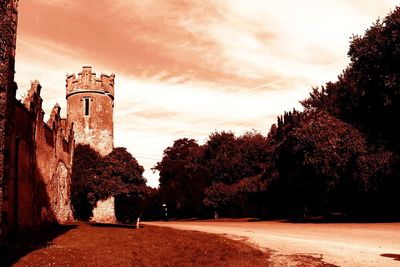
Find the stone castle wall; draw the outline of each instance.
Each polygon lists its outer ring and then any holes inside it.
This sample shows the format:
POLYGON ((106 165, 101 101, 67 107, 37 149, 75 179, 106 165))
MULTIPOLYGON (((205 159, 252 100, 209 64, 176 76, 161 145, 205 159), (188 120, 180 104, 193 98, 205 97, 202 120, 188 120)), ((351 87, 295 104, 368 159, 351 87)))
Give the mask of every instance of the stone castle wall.
POLYGON ((9 199, 7 185, 9 173, 10 155, 10 140, 9 138, 14 116, 14 100, 17 87, 14 81, 14 70, 16 41, 17 19, 17 9, 18 1, 14 0, 2 0, 0 3, 0 85, 0 242, 4 236, 7 229, 7 212, 5 202, 9 199))
POLYGON ((0 5, 0 140, 0 241, 4 239, 8 233, 32 230, 49 223, 72 221, 72 212, 69 198, 71 165, 74 145, 72 130, 68 128, 66 122, 59 117, 59 106, 54 108, 48 125, 43 122, 42 100, 40 96, 40 85, 37 81, 33 83, 26 100, 22 103, 15 99, 17 86, 14 80, 18 0, 1 0, 0 5))
POLYGON ((7 202, 8 218, 8 227, 18 232, 28 231, 48 224, 69 222, 73 220, 70 199, 71 171, 74 141, 72 129, 68 128, 66 121, 60 118, 60 109, 58 105, 54 107, 47 123, 43 121, 44 112, 42 108, 42 100, 40 96, 41 86, 36 80, 32 84, 27 97, 23 103, 15 100, 15 126, 11 131, 11 149, 10 153, 12 160, 10 166, 10 175, 8 183, 8 190, 10 197, 7 202))
MULTIPOLYGON (((102 74, 98 79, 89 67, 84 67, 82 72, 78 74, 78 79, 73 75, 67 76, 67 98, 69 102, 69 109, 67 113, 70 120, 60 119, 60 109, 58 105, 54 107, 47 124, 43 120, 42 100, 40 96, 41 85, 37 82, 33 82, 27 98, 23 103, 15 99, 17 86, 14 80, 18 0, 1 0, 0 5, 0 158, 0 245, 7 233, 29 231, 50 223, 64 223, 73 219, 70 198, 71 171, 74 145, 73 123, 77 124, 77 132, 76 137, 80 143, 89 143, 104 156, 113 150, 113 119, 114 75, 108 75, 102 74), (76 109, 82 112, 82 103, 77 100, 83 96, 88 97, 93 101, 90 112, 92 116, 88 117, 71 110, 76 109), (74 117, 77 113, 81 118, 74 117)), ((105 200, 105 205, 99 203, 100 210, 106 211, 105 219, 110 214, 114 216, 112 200, 105 200)))

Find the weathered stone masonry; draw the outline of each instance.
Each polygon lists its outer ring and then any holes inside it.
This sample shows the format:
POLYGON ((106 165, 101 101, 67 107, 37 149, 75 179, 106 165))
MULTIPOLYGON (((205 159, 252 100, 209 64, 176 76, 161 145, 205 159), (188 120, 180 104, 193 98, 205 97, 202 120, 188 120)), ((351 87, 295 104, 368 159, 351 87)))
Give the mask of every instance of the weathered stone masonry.
POLYGON ((14 102, 16 90, 16 85, 14 81, 14 70, 16 41, 17 19, 17 10, 18 0, 2 0, 0 3, 0 241, 2 238, 7 228, 7 211, 3 208, 5 204, 4 203, 9 198, 7 190, 7 183, 9 174, 10 154, 10 131, 12 126, 14 115, 14 102))
MULTIPOLYGON (((77 78, 75 74, 67 75, 66 84, 67 112, 67 119, 68 123, 73 123, 74 131, 74 136, 77 144, 88 144, 102 156, 108 155, 113 149, 113 117, 114 95, 114 74, 108 75, 102 73, 98 79, 90 66, 84 66, 81 73, 80 71, 77 78)), ((94 208, 92 220, 97 222, 112 223, 116 222, 114 207, 114 196, 102 201, 98 201, 97 206, 94 208)))
POLYGON ((33 230, 47 224, 69 222, 73 220, 70 199, 71 169, 74 144, 72 128, 67 125, 66 120, 60 118, 60 107, 56 104, 51 113, 48 123, 43 122, 44 112, 42 108, 41 87, 38 81, 34 81, 31 85, 28 95, 22 103, 15 99, 15 124, 11 130, 10 151, 11 159, 8 186, 9 195, 7 209, 9 227, 19 232, 33 230))
POLYGON ((49 122, 43 122, 44 112, 42 108, 41 87, 38 81, 34 81, 31 85, 28 95, 22 103, 14 98, 13 107, 13 120, 9 125, 8 145, 9 153, 9 162, 6 169, 7 173, 7 180, 3 180, 3 189, 4 195, 2 205, 3 233, 22 232, 34 230, 48 224, 69 222, 73 220, 70 199, 71 171, 74 142, 72 125, 68 125, 65 119, 60 119, 60 108, 57 103, 51 112, 49 122))
MULTIPOLYGON (((42 108, 41 87, 38 81, 33 82, 26 98, 22 103, 15 99, 17 86, 14 80, 17 19, 17 12, 18 0, 0 0, 0 7, 0 245, 8 233, 30 231, 51 223, 64 223, 73 220, 70 199, 70 192, 72 159, 75 142, 89 144, 103 156, 112 151, 113 147, 113 119, 114 75, 109 75, 102 74, 98 79, 89 67, 84 67, 82 72, 78 74, 78 79, 73 75, 67 76, 67 98, 68 104, 67 119, 60 118, 60 107, 56 104, 51 113, 48 123, 43 122, 44 112, 42 108), (75 123, 77 130, 74 134, 75 123)), ((94 220, 110 222, 115 221, 114 208, 114 198, 98 203, 100 210, 94 212, 94 220)))
POLYGON ((60 109, 58 105, 54 107, 47 124, 43 120, 42 100, 40 96, 41 87, 38 81, 33 82, 26 98, 23 103, 15 99, 17 87, 14 78, 14 70, 17 21, 17 0, 1 0, 0 5, 0 241, 4 240, 8 233, 15 232, 22 232, 36 229, 50 223, 63 223, 72 220, 72 212, 70 202, 70 178, 74 143, 72 125, 60 118, 60 109))
POLYGON ((113 149, 113 112, 114 90, 114 74, 109 75, 101 74, 100 78, 96 78, 96 73, 92 72, 92 68, 88 66, 84 66, 82 72, 78 73, 78 78, 74 75, 67 75, 66 84, 67 112, 67 121, 74 124, 75 138, 77 144, 88 144, 103 156, 108 155, 113 149))

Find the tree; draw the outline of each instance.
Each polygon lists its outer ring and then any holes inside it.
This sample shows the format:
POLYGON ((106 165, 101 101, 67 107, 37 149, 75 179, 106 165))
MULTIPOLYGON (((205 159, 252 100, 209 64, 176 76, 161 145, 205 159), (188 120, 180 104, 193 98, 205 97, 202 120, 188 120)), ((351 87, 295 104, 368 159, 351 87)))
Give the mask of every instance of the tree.
POLYGON ((232 132, 215 132, 210 135, 208 140, 205 145, 204 162, 206 164, 209 171, 212 182, 220 182, 228 184, 233 184, 244 178, 254 176, 261 173, 263 171, 265 162, 267 157, 266 151, 267 147, 267 139, 259 133, 255 132, 248 132, 237 138, 232 132))
MULTIPOLYGON (((148 189, 146 185, 146 179, 142 176, 144 169, 128 151, 124 148, 115 148, 108 156, 102 157, 88 145, 77 145, 74 152, 72 175, 72 184, 71 195, 75 218, 83 220, 88 220, 92 215, 92 211, 98 200, 105 199, 112 195, 117 198, 117 203, 122 205, 127 202, 129 207, 134 208, 138 206, 139 202, 145 195, 148 189)), ((126 220, 137 214, 132 213, 132 209, 128 209, 129 215, 122 211, 120 215, 126 220)))
POLYGON ((130 153, 123 147, 116 148, 109 154, 103 158, 101 165, 98 166, 102 172, 99 183, 97 187, 98 199, 105 199, 110 196, 115 196, 115 209, 117 220, 120 221, 130 223, 135 221, 137 217, 141 216, 143 212, 143 201, 148 194, 149 189, 146 185, 146 180, 143 176, 144 169, 130 153))
POLYGON ((199 146, 195 140, 185 138, 174 141, 173 147, 165 148, 163 157, 161 161, 152 169, 160 171, 160 183, 159 194, 162 201, 167 204, 170 216, 182 217, 195 216, 195 217, 202 216, 204 212, 204 206, 202 203, 204 196, 204 188, 208 186, 208 175, 207 170, 202 164, 203 152, 203 148, 199 146))
POLYGON ((232 205, 233 199, 236 194, 236 190, 235 186, 229 185, 226 184, 221 182, 216 182, 218 183, 214 183, 209 187, 205 189, 205 194, 206 196, 204 200, 204 204, 207 206, 211 207, 217 212, 227 208, 228 206, 232 205))
POLYGON ((320 212, 327 208, 334 208, 345 209, 352 206, 352 202, 361 194, 373 190, 375 183, 375 178, 389 168, 392 153, 382 150, 376 151, 368 146, 365 136, 354 127, 335 118, 324 112, 309 112, 305 113, 301 125, 289 132, 286 137, 279 145, 277 149, 277 161, 276 165, 281 179, 286 182, 296 202, 291 204, 297 205, 297 212, 302 213, 304 208, 320 212))
POLYGON ((351 62, 348 68, 338 77, 338 81, 334 83, 330 82, 320 89, 314 89, 309 98, 301 102, 307 109, 313 108, 326 111, 330 114, 352 124, 364 132, 377 143, 383 143, 387 149, 400 153, 400 131, 395 122, 400 115, 400 36, 399 32, 400 24, 400 8, 398 7, 382 21, 378 20, 365 32, 364 36, 353 36, 348 54, 351 62))
POLYGON ((205 194, 204 204, 227 215, 238 216, 242 215, 247 216, 250 206, 254 206, 254 202, 259 202, 259 199, 255 196, 263 191, 265 184, 261 177, 266 168, 268 160, 268 155, 267 151, 268 145, 267 138, 259 133, 254 132, 248 132, 241 136, 237 137, 231 132, 216 132, 211 134, 205 145, 204 163, 209 172, 211 185, 206 189, 205 194))
POLYGON ((250 200, 254 200, 250 196, 262 191, 263 185, 260 174, 264 172, 266 158, 267 138, 256 132, 248 132, 238 138, 231 132, 215 132, 210 135, 207 143, 200 147, 195 140, 187 138, 176 140, 173 145, 165 150, 162 161, 157 163, 154 169, 160 171, 160 198, 167 204, 169 212, 172 216, 184 217, 210 214, 210 209, 205 209, 207 207, 233 215, 243 214, 246 205, 250 204, 250 200))
POLYGON ((71 201, 73 208, 74 217, 81 220, 88 220, 92 215, 92 210, 97 201, 95 197, 93 188, 95 187, 98 176, 97 169, 98 165, 101 161, 101 156, 88 145, 82 145, 80 144, 75 147, 73 160, 71 182, 71 201))
POLYGON ((362 158, 365 164, 365 170, 375 170, 375 166, 386 166, 386 162, 390 162, 388 167, 381 170, 381 175, 376 175, 374 189, 370 194, 375 196, 369 201, 381 209, 386 208, 388 214, 400 209, 393 204, 399 202, 398 194, 394 189, 400 187, 400 180, 398 176, 400 169, 400 143, 399 139, 400 131, 396 121, 400 114, 400 37, 399 33, 400 23, 400 8, 398 7, 382 20, 378 20, 361 36, 356 35, 352 38, 348 55, 352 62, 338 78, 337 82, 329 82, 321 88, 315 88, 308 99, 301 101, 306 110, 325 111, 360 130, 365 135, 369 147, 374 147, 374 152, 362 158))
POLYGON ((241 172, 243 168, 241 166, 242 162, 241 162, 239 150, 238 143, 235 136, 232 132, 224 132, 215 132, 209 135, 209 137, 204 147, 205 148, 204 157, 205 162, 204 163, 207 167, 210 177, 212 183, 216 183, 218 182, 227 184, 231 184, 238 180, 238 179, 242 178, 241 172))
POLYGON ((134 194, 140 196, 143 190, 145 190, 146 180, 143 176, 144 169, 130 153, 123 147, 114 148, 111 153, 104 157, 101 163, 98 167, 102 172, 99 183, 97 192, 99 196, 99 198, 104 199, 110 196, 116 196, 126 194, 134 194))

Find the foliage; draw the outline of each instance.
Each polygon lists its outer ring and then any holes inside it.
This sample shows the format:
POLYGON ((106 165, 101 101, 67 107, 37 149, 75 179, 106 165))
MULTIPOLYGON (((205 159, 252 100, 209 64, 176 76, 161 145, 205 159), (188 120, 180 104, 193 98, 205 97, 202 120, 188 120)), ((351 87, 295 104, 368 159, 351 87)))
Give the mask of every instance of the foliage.
POLYGON ((280 178, 286 182, 290 191, 294 193, 295 205, 301 208, 305 207, 320 211, 326 205, 338 208, 337 203, 342 203, 351 200, 354 195, 371 191, 375 186, 375 178, 389 169, 389 165, 391 158, 391 153, 383 150, 376 152, 369 148, 365 136, 355 128, 323 112, 308 112, 303 115, 303 120, 300 126, 288 133, 287 137, 279 145, 277 151, 277 168, 280 178), (331 198, 335 195, 339 199, 331 198))
POLYGON ((267 142, 266 138, 257 132, 249 132, 239 137, 229 132, 215 132, 210 135, 208 141, 203 146, 199 146, 194 139, 180 139, 175 141, 173 145, 165 150, 162 161, 157 164, 154 169, 160 171, 160 197, 167 205, 172 216, 201 216, 212 213, 207 207, 219 210, 227 209, 228 205, 232 210, 244 205, 245 194, 259 192, 260 185, 255 185, 251 177, 261 174, 265 167, 267 142))
POLYGON ((124 148, 115 148, 109 155, 102 157, 88 145, 77 145, 74 152, 72 175, 72 191, 71 195, 75 218, 83 220, 88 220, 92 215, 92 210, 98 200, 105 199, 111 196, 122 198, 138 201, 143 198, 147 191, 146 180, 142 175, 144 171, 143 167, 139 165, 135 158, 124 148))
POLYGON ((160 186, 159 193, 162 200, 167 206, 171 215, 179 217, 184 216, 199 216, 203 211, 202 201, 204 197, 204 189, 208 184, 207 177, 208 173, 201 163, 203 155, 203 148, 199 146, 195 140, 184 138, 175 141, 172 147, 168 147, 165 151, 162 160, 152 169, 160 171, 160 186))
POLYGON ((203 200, 205 205, 220 211, 229 208, 232 210, 227 214, 238 215, 243 206, 249 205, 247 195, 261 192, 262 184, 260 180, 254 180, 254 177, 261 175, 265 171, 268 154, 267 153, 267 138, 256 132, 248 132, 241 136, 235 137, 233 133, 227 132, 216 133, 211 134, 205 146, 205 163, 210 173, 210 180, 212 184, 205 192, 206 198, 203 200), (256 185, 250 181, 256 181, 261 183, 256 185))
POLYGON ((235 196, 236 192, 235 187, 221 182, 218 182, 213 184, 205 190, 206 198, 204 199, 204 203, 206 206, 210 206, 217 210, 220 210, 232 203, 232 198, 235 196))
POLYGON ((104 199, 110 196, 116 196, 124 194, 136 194, 139 198, 145 188, 146 180, 142 175, 144 171, 144 169, 130 153, 124 148, 120 147, 114 149, 110 154, 104 157, 98 167, 101 171, 101 178, 98 183, 97 194, 100 199, 104 199))
POLYGON ((73 207, 74 217, 83 220, 88 220, 92 215, 92 211, 93 207, 96 203, 92 188, 96 186, 96 180, 98 176, 97 167, 102 157, 88 145, 77 145, 74 151, 74 155, 72 168, 71 187, 71 200, 73 207))
POLYGON ((204 159, 210 174, 212 182, 222 182, 228 184, 232 184, 237 182, 246 177, 257 175, 263 171, 266 154, 265 150, 267 146, 266 138, 260 134, 255 132, 248 132, 239 137, 235 137, 233 133, 229 132, 215 132, 210 135, 208 140, 205 145, 205 152, 204 159))
POLYGON ((354 125, 366 133, 376 142, 383 143, 389 150, 400 152, 400 144, 399 139, 400 131, 395 122, 400 115, 400 8, 397 8, 383 20, 376 21, 372 27, 365 32, 364 36, 353 36, 348 54, 351 62, 348 68, 338 77, 338 81, 334 83, 330 82, 320 89, 314 89, 309 98, 301 102, 308 109, 326 110, 330 114, 354 125))

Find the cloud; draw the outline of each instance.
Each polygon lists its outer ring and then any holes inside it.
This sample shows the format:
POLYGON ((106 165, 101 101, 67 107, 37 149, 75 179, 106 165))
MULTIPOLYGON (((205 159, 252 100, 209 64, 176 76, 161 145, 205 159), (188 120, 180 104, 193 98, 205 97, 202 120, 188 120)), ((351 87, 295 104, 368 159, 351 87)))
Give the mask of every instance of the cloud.
POLYGON ((298 100, 306 97, 307 89, 294 90, 281 92, 272 90, 261 91, 255 94, 243 93, 227 93, 222 90, 206 87, 197 83, 171 84, 154 81, 138 80, 131 77, 117 76, 118 86, 115 102, 115 143, 119 146, 127 146, 130 150, 149 171, 161 158, 162 152, 166 147, 171 146, 174 140, 185 137, 194 139, 203 144, 208 135, 214 131, 231 130, 238 134, 242 134, 248 130, 256 129, 266 134, 271 124, 275 122, 277 116, 284 110, 292 109, 294 105, 299 108, 298 100))
POLYGON ((93 65, 96 72, 116 73, 115 120, 115 146, 125 146, 144 165, 150 185, 157 186, 157 175, 149 170, 161 159, 163 150, 172 144, 175 139, 184 137, 193 138, 202 143, 212 131, 231 130, 239 134, 254 129, 266 134, 278 115, 294 107, 301 108, 298 101, 306 98, 311 87, 320 85, 335 78, 348 63, 347 54, 349 37, 353 34, 362 34, 378 16, 382 17, 397 5, 395 0, 339 1, 240 0, 230 1, 140 0, 136 1, 106 0, 67 1, 62 0, 34 0, 20 2, 16 66, 20 96, 28 88, 30 79, 39 79, 43 87, 44 109, 48 114, 55 102, 59 102, 65 115, 65 74, 80 72, 82 65, 93 65))

